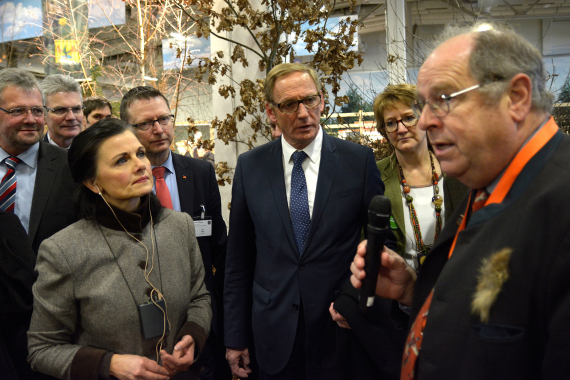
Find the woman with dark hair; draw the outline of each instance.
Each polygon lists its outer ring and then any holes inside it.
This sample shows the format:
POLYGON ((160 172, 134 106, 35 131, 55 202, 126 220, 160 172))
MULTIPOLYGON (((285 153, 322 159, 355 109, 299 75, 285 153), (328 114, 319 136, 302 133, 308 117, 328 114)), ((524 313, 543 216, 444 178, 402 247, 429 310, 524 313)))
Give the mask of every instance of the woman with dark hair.
POLYGON ((163 208, 152 191, 153 184, 150 164, 141 145, 127 124, 117 119, 104 119, 82 132, 75 138, 69 151, 68 158, 74 181, 81 185, 76 201, 81 220, 44 241, 40 248, 37 261, 38 279, 33 288, 34 308, 30 329, 28 333, 29 359, 33 369, 62 379, 171 379, 193 379, 188 369, 204 344, 208 335, 211 316, 210 299, 204 283, 204 269, 196 241, 193 221, 188 215, 163 208))

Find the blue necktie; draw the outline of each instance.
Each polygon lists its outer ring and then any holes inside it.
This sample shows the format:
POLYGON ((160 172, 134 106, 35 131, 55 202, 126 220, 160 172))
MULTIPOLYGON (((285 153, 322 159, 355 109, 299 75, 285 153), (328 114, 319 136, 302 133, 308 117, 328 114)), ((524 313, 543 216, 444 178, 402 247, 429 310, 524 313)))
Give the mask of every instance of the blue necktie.
POLYGON ((301 255, 303 252, 311 221, 310 218, 308 199, 307 185, 305 175, 302 166, 303 161, 309 156, 303 151, 295 151, 292 156, 294 163, 291 180, 290 210, 293 230, 299 252, 301 255))
POLYGON ((15 169, 17 164, 21 162, 19 158, 11 156, 5 159, 5 163, 7 166, 7 171, 3 178, 0 184, 0 210, 8 212, 14 212, 16 196, 16 180, 15 169))

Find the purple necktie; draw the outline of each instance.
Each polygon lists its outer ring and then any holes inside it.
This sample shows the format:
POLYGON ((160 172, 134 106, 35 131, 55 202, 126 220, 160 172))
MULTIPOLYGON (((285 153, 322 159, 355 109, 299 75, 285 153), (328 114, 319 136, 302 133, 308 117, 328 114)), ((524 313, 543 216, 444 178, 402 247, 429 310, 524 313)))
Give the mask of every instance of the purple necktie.
POLYGON ((294 163, 291 180, 290 210, 293 230, 300 256, 302 255, 308 234, 311 221, 309 210, 307 185, 305 175, 302 166, 303 161, 309 156, 303 151, 295 151, 292 156, 294 163))

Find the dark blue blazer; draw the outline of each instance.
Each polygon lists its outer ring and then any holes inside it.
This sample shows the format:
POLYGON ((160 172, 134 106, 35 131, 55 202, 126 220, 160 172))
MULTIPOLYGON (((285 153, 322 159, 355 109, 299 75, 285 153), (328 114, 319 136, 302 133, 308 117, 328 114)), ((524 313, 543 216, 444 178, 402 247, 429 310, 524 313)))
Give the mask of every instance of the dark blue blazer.
POLYGON ((212 217, 212 235, 208 237, 197 237, 205 269, 205 280, 206 286, 211 295, 211 300, 213 315, 211 328, 221 340, 221 309, 221 302, 223 290, 223 283, 227 238, 227 228, 221 214, 221 200, 215 172, 213 167, 209 162, 171 153, 175 170, 181 209, 192 217, 199 217, 202 210, 201 205, 205 207, 206 215, 212 217), (216 272, 213 276, 212 265, 216 268, 216 272))
POLYGON ((383 193, 384 187, 371 149, 324 134, 318 179, 310 230, 302 257, 298 251, 294 237, 286 195, 282 157, 282 147, 280 138, 239 156, 233 183, 225 285, 224 289, 225 341, 227 347, 246 347, 249 327, 253 328, 254 343, 259 366, 267 373, 274 374, 282 370, 290 357, 298 324, 300 305, 303 307, 307 336, 309 368, 318 369, 329 306, 335 297, 335 293, 349 277, 349 267, 360 239, 361 229, 366 223, 368 206, 373 196, 383 193))

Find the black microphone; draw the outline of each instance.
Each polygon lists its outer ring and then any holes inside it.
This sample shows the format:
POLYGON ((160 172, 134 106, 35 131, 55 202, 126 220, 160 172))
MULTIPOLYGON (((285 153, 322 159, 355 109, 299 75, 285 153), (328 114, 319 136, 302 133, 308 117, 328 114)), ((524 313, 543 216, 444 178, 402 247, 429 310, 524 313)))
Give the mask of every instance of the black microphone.
POLYGON ((366 313, 368 307, 373 306, 378 273, 380 264, 380 257, 386 238, 391 211, 391 202, 385 195, 376 195, 371 201, 368 212, 368 221, 367 230, 368 238, 364 269, 366 274, 361 287, 359 295, 359 307, 362 312, 366 313))

